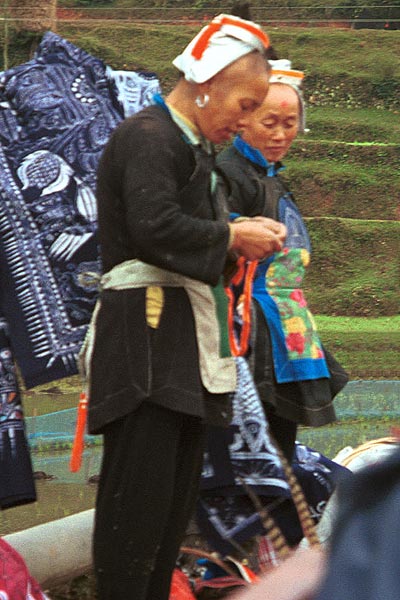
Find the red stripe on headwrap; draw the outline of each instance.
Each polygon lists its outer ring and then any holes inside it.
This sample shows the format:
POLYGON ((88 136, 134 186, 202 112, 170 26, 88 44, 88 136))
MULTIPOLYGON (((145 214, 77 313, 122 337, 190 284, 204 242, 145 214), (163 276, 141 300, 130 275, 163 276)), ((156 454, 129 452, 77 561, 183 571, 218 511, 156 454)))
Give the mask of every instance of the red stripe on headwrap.
POLYGON ((209 43, 210 39, 216 32, 220 30, 223 25, 230 25, 241 28, 256 36, 260 40, 266 49, 270 46, 269 36, 254 25, 251 22, 239 21, 228 16, 224 16, 224 17, 213 20, 204 30, 191 50, 191 54, 195 59, 200 60, 209 43))

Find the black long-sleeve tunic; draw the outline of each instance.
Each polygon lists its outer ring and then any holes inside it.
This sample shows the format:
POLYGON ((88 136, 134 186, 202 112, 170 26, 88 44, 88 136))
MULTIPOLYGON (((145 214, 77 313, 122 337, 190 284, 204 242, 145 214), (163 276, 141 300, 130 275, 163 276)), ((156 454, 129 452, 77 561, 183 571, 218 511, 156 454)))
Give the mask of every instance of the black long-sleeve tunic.
MULTIPOLYGON (((147 108, 120 124, 108 142, 99 165, 97 194, 100 249, 104 273, 126 260, 136 259, 192 278, 211 285, 217 285, 225 265, 229 236, 229 229, 216 198, 211 192, 210 182, 215 160, 200 147, 190 145, 181 130, 162 106, 155 105, 147 108)), ((91 380, 89 414, 89 431, 99 433, 106 424, 133 411, 144 401, 151 401, 171 409, 221 423, 229 420, 228 400, 225 394, 208 394, 203 387, 199 375, 197 344, 191 306, 184 288, 164 288, 164 304, 158 329, 151 329, 146 322, 146 288, 102 291, 101 306, 96 323, 96 338, 91 365, 91 380)))

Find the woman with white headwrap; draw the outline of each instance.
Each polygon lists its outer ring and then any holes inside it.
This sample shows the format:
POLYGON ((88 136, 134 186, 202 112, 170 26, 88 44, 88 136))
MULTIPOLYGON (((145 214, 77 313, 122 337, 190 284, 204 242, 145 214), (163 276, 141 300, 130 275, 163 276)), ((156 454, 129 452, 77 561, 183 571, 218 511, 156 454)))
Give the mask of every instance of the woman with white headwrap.
POLYGON ((205 27, 173 62, 182 75, 168 97, 155 96, 153 105, 121 123, 109 140, 99 165, 97 194, 100 249, 104 272, 99 303, 96 309, 84 358, 89 375, 89 432, 104 434, 104 453, 97 498, 94 540, 94 563, 99 600, 167 600, 171 576, 184 532, 195 502, 202 463, 206 423, 229 424, 230 409, 227 396, 235 387, 235 366, 227 345, 226 308, 222 277, 230 253, 257 260, 281 248, 286 227, 269 219, 229 225, 215 176, 212 143, 225 141, 240 128, 242 119, 261 104, 268 89, 268 67, 264 56, 269 40, 258 24, 221 14, 205 27))
POLYGON ((313 319, 302 291, 302 281, 309 262, 311 248, 307 229, 291 194, 281 178, 282 160, 299 132, 305 132, 305 112, 301 86, 304 74, 292 68, 289 60, 271 60, 271 74, 269 91, 262 105, 251 114, 244 124, 243 131, 235 139, 232 145, 217 157, 218 167, 229 180, 231 189, 230 206, 232 220, 263 215, 280 221, 287 226, 287 236, 283 248, 258 264, 253 285, 251 314, 252 328, 249 361, 256 385, 267 415, 271 431, 289 461, 292 460, 298 424, 320 426, 335 420, 332 399, 346 383, 348 377, 320 342, 313 319), (337 378, 330 375, 337 370, 337 378))

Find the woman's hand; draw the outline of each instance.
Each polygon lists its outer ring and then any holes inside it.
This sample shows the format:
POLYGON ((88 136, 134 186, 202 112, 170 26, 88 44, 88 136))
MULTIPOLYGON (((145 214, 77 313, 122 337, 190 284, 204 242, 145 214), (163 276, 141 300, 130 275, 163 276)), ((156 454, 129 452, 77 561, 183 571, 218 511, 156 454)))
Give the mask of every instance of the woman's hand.
POLYGON ((260 216, 238 221, 229 224, 231 229, 232 239, 230 249, 250 260, 262 260, 282 249, 286 237, 287 231, 285 225, 272 219, 260 216))
POLYGON ((316 596, 325 573, 325 568, 326 558, 324 550, 320 548, 310 548, 312 549, 299 550, 294 553, 278 566, 271 569, 266 575, 261 577, 261 582, 250 586, 243 592, 232 596, 230 600, 311 600, 316 596))

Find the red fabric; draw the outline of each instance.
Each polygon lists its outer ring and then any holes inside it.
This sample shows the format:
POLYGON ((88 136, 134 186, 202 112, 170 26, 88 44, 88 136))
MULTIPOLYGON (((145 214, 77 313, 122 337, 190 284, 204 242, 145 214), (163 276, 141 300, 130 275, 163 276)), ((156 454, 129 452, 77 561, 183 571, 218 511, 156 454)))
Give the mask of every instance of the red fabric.
POLYGON ((195 586, 195 591, 199 592, 204 589, 208 588, 215 589, 222 589, 246 586, 247 585, 246 581, 239 577, 235 578, 229 575, 226 576, 216 577, 212 579, 206 580, 201 579, 196 581, 195 586))
POLYGON ((179 569, 175 567, 173 574, 170 592, 169 600, 196 600, 194 595, 193 595, 188 577, 179 569))
POLYGON ((48 600, 47 596, 42 592, 39 585, 36 581, 30 574, 24 560, 18 552, 4 540, 0 538, 0 596, 1 600, 48 600))

